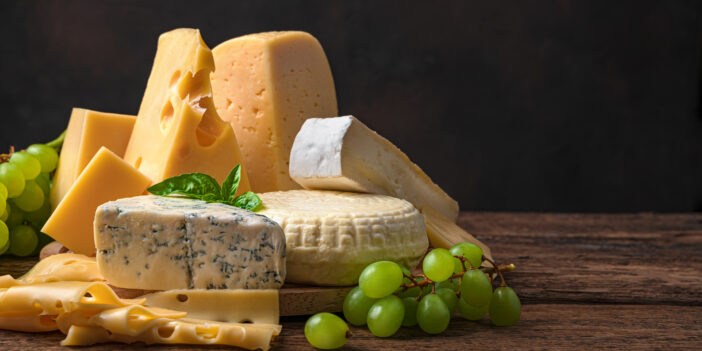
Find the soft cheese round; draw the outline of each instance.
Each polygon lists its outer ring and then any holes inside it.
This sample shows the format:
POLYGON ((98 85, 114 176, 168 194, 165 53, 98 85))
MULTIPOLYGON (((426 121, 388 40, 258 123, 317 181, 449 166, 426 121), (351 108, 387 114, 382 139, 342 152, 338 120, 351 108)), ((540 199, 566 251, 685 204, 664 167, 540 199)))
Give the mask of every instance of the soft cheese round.
POLYGON ((326 285, 351 285, 356 283, 361 271, 370 263, 381 260, 389 260, 410 266, 416 265, 429 246, 422 215, 412 204, 404 200, 382 195, 332 191, 292 190, 258 194, 263 202, 263 207, 258 213, 268 216, 282 227, 286 237, 287 255, 286 261, 287 273, 286 282, 326 285))

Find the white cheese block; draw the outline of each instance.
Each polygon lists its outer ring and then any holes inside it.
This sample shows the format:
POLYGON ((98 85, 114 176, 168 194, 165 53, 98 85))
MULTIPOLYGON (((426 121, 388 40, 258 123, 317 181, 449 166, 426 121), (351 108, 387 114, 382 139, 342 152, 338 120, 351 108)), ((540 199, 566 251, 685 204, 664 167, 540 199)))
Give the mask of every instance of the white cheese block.
POLYGON ((458 212, 458 203, 449 196, 400 150, 386 139, 370 129, 353 116, 330 118, 311 118, 306 120, 296 137, 291 150, 289 172, 291 177, 306 189, 336 190, 383 194, 407 200, 421 210, 426 206, 431 206, 447 218, 455 222, 458 212))
POLYGON ((94 226, 98 268, 100 272, 110 284, 124 288, 152 290, 191 289, 266 289, 278 288, 282 285, 286 275, 285 260, 285 238, 281 227, 266 217, 249 211, 227 205, 182 198, 153 196, 149 195, 122 199, 102 204, 96 211, 94 226))
POLYGON ((263 207, 259 212, 278 222, 285 232, 287 243, 287 282, 327 285, 351 285, 356 283, 361 271, 370 263, 382 260, 391 260, 410 267, 415 266, 429 247, 423 217, 412 204, 404 200, 382 195, 330 191, 292 190, 259 194, 263 202, 263 207))

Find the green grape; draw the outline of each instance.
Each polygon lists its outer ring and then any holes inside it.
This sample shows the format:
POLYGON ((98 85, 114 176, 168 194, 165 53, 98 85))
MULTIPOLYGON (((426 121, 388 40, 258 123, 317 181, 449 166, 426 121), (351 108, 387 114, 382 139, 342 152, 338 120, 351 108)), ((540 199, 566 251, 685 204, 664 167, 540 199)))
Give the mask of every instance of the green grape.
POLYGON ((512 288, 508 287, 498 287, 493 293, 489 309, 490 318, 493 324, 497 326, 510 326, 515 324, 519 320, 521 313, 521 304, 519 298, 512 288))
POLYGON ((380 261, 368 265, 362 272, 359 278, 359 286, 365 295, 372 298, 382 298, 393 293, 402 284, 403 278, 402 271, 399 265, 390 261, 380 261))
POLYGON ((26 183, 24 192, 19 196, 12 201, 16 204, 15 205, 24 211, 29 212, 37 210, 44 204, 45 197, 43 192, 39 185, 33 180, 26 181, 26 183))
POLYGON ((6 199, 0 198, 0 214, 4 214, 5 212, 6 206, 7 208, 7 203, 6 199))
POLYGON ((361 289, 357 286, 350 291, 346 296, 343 305, 343 313, 346 320, 353 325, 360 326, 365 325, 368 312, 371 307, 377 300, 366 296, 361 289))
POLYGON ((4 201, 1 201, 6 204, 4 211, 0 214, 0 221, 5 221, 8 219, 10 210, 10 206, 4 201))
POLYGON ((10 245, 9 239, 6 244, 1 248, 0 249, 0 255, 1 255, 5 254, 8 250, 10 245))
POLYGON ((367 316, 367 324, 370 331, 377 337, 388 337, 394 334, 400 327, 404 319, 405 310, 404 309, 404 305, 401 299, 395 295, 389 295, 375 302, 370 309, 367 316))
POLYGON ((8 190, 6 186, 2 183, 0 183, 0 201, 6 201, 8 197, 8 190))
POLYGON ((4 247, 8 242, 9 238, 9 229, 5 222, 1 221, 0 222, 0 247, 4 247))
POLYGON ((417 312, 418 302, 415 297, 403 297, 402 301, 404 305, 404 311, 405 309, 404 317, 402 322, 402 326, 409 327, 415 326, 417 323, 416 310, 417 312))
POLYGON ((462 279, 461 290, 461 298, 469 304, 475 307, 481 307, 487 305, 490 301, 492 297, 492 286, 490 281, 482 271, 478 270, 469 270, 464 275, 462 279))
POLYGON ((24 190, 25 183, 25 179, 24 175, 18 166, 8 162, 0 163, 0 182, 4 184, 8 191, 7 198, 13 198, 19 196, 24 190))
POLYGON ((307 321, 304 328, 304 333, 306 338, 311 345, 320 349, 334 349, 339 348, 345 344, 347 339, 348 326, 339 316, 326 312, 322 312, 311 316, 307 321))
POLYGON ((456 310, 456 306, 458 301, 458 296, 457 298, 456 292, 451 289, 447 288, 441 288, 436 290, 436 294, 440 297, 447 307, 451 315, 456 310))
POLYGON ((20 225, 13 227, 10 231, 10 243, 9 252, 16 256, 26 256, 32 253, 37 245, 38 239, 35 231, 32 227, 24 225, 20 225))
POLYGON ((425 257, 423 261, 423 270, 425 275, 430 279, 436 282, 441 282, 451 277, 454 267, 453 257, 448 250, 441 248, 436 248, 429 252, 425 257))
POLYGON ((33 179, 37 177, 41 171, 41 165, 37 159, 33 156, 25 151, 14 152, 10 158, 10 163, 14 164, 20 168, 23 173, 25 180, 29 180, 33 179))
POLYGON ((50 179, 47 173, 42 173, 37 177, 36 177, 34 181, 39 185, 43 192, 46 198, 48 198, 50 194, 50 185, 51 187, 50 179))
POLYGON ((448 288, 454 291, 454 292, 458 292, 460 289, 460 284, 457 278, 455 279, 449 279, 442 282, 436 283, 435 282, 436 289, 444 288, 448 288))
POLYGON ((49 217, 51 214, 51 209, 49 201, 45 201, 40 208, 34 211, 29 212, 25 213, 25 219, 29 221, 33 225, 37 228, 40 229, 49 217))
POLYGON ((447 306, 439 296, 435 294, 430 294, 423 297, 419 303, 417 309, 417 322, 422 330, 430 334, 438 334, 442 332, 447 328, 450 321, 451 314, 447 306))
POLYGON ((46 145, 42 144, 33 144, 28 147, 26 151, 28 153, 35 157, 39 162, 41 166, 41 172, 51 172, 56 168, 58 160, 58 153, 52 148, 46 145))
MULTIPOLYGON (((468 259, 470 262, 473 268, 479 268, 482 263, 483 250, 478 246, 474 244, 466 242, 462 242, 457 244, 450 248, 450 253, 455 256, 460 256, 468 259)), ((463 272, 461 262, 458 258, 453 262, 457 262, 459 270, 455 271, 456 273, 463 272)), ((469 268, 468 263, 465 267, 469 268)))
POLYGON ((11 228, 22 223, 24 220, 24 212, 17 207, 14 203, 10 202, 6 208, 8 213, 8 217, 6 221, 7 226, 11 228))
POLYGON ((488 312, 490 304, 480 307, 476 307, 472 306, 467 303, 462 299, 458 299, 458 310, 462 317, 466 319, 476 321, 482 319, 488 312))

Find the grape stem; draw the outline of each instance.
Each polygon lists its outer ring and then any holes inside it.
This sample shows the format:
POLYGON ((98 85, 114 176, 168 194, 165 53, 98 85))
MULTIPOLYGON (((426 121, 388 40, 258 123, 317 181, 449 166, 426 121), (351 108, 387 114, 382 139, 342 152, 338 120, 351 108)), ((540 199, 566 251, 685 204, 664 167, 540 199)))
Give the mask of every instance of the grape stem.
MULTIPOLYGON (((403 274, 404 277, 410 280, 411 284, 402 284, 403 291, 416 287, 420 288, 419 294, 416 299, 419 301, 423 294, 423 286, 430 284, 432 284, 432 293, 435 293, 436 287, 435 282, 430 279, 424 274, 412 275, 403 274), (415 278, 423 278, 423 280, 419 281, 415 278)), ((515 270, 516 268, 515 264, 499 265, 499 266, 492 260, 486 257, 482 258, 493 266, 491 267, 484 267, 478 268, 483 272, 490 275, 497 273, 501 280, 501 286, 506 286, 506 284, 502 272, 507 272, 515 270)), ((453 256, 461 260, 463 268, 463 272, 453 274, 447 279, 461 279, 467 270, 465 262, 468 261, 469 269, 475 269, 467 258, 460 256, 453 256)))
POLYGON ((505 287, 506 285, 504 278, 501 271, 500 267, 498 267, 494 261, 486 257, 484 257, 485 260, 491 264, 494 268, 494 269, 498 274, 501 280, 501 287, 505 287))
POLYGON ((10 149, 8 154, 0 154, 0 163, 9 162, 9 160, 12 155, 15 151, 15 150, 14 146, 11 145, 9 149, 10 149))

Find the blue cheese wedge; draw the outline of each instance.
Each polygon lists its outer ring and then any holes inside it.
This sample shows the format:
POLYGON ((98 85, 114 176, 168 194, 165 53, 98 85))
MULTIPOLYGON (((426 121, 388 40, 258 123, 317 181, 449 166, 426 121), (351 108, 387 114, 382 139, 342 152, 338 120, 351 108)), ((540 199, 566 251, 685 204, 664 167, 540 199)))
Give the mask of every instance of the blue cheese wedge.
POLYGON ((286 240, 282 228, 268 217, 227 205, 182 198, 153 196, 149 195, 122 199, 105 203, 97 208, 94 225, 98 269, 110 284, 124 288, 151 290, 190 289, 277 289, 283 284, 286 274, 286 240))

